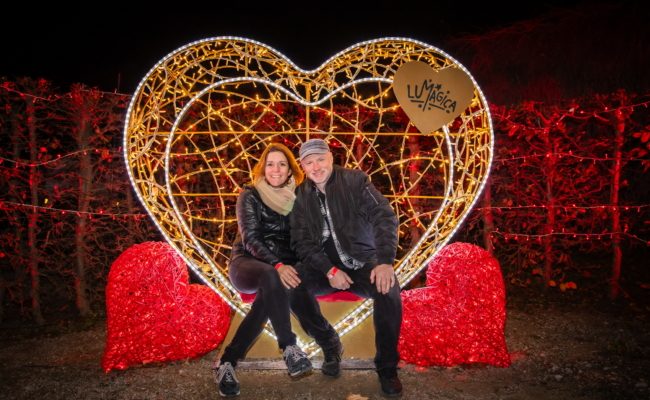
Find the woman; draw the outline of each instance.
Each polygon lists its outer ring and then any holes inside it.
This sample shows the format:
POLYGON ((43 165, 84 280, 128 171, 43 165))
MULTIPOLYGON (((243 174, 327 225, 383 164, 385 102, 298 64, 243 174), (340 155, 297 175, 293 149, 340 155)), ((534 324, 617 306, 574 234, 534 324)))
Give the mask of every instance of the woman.
POLYGON ((293 265, 297 260, 290 248, 289 227, 289 215, 295 198, 294 189, 305 178, 291 151, 282 144, 272 143, 265 149, 253 170, 252 186, 245 186, 238 198, 236 207, 238 234, 233 246, 229 268, 229 276, 233 285, 242 293, 257 293, 250 310, 238 328, 233 339, 222 355, 216 368, 216 378, 221 396, 237 396, 240 391, 234 369, 238 360, 242 359, 261 332, 267 320, 271 321, 290 376, 297 377, 312 371, 312 365, 306 355, 296 344, 296 337, 291 328, 289 304, 287 289, 296 287, 301 282, 293 265))

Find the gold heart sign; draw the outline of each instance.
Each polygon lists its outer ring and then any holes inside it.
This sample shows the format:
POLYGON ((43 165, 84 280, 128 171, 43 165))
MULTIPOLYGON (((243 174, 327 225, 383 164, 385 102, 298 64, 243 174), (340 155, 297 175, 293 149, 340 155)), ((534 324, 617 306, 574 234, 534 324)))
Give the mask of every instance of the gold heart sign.
MULTIPOLYGON (((472 98, 465 104, 458 101, 453 120, 434 130, 422 129, 420 134, 405 115, 392 90, 395 75, 402 65, 418 60, 434 71, 460 71, 470 76, 463 66, 437 48, 411 39, 387 38, 358 43, 335 55, 313 71, 302 70, 278 51, 254 40, 232 37, 217 37, 191 43, 167 55, 150 70, 138 86, 128 109, 124 133, 124 157, 135 192, 165 239, 176 249, 194 272, 241 315, 249 309, 229 282, 227 270, 231 246, 237 231, 235 204, 241 186, 250 181, 250 171, 268 142, 281 141, 297 152, 300 143, 311 137, 320 137, 329 141, 337 163, 366 171, 374 183, 388 198, 399 219, 399 245, 396 272, 401 286, 406 285, 449 240, 476 202, 488 176, 493 153, 493 135, 488 105, 478 86, 473 83, 472 98)), ((343 336, 372 313, 372 302, 368 300, 353 304, 340 320, 331 322, 343 336)), ((318 346, 308 338, 300 343, 311 355, 318 351, 318 346)), ((270 323, 264 330, 274 337, 270 323)))
POLYGON ((473 97, 474 85, 470 77, 459 68, 446 68, 438 71, 433 69, 430 65, 420 61, 413 61, 401 65, 394 76, 393 89, 400 105, 420 132, 429 133, 452 121, 464 111, 473 97))

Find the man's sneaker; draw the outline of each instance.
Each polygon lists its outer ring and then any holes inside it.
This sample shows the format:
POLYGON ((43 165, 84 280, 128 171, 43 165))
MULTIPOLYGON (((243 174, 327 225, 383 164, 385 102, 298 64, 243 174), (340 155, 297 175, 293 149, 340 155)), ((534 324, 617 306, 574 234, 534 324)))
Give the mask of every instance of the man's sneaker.
POLYGON ((218 386, 219 394, 224 397, 236 396, 240 394, 240 385, 235 373, 234 368, 230 362, 225 362, 215 369, 215 380, 218 386))
POLYGON ((398 376, 396 368, 386 368, 377 371, 379 378, 383 394, 388 397, 396 397, 402 395, 402 385, 398 376))
POLYGON ((312 370, 312 366, 311 362, 305 353, 296 345, 290 345, 285 348, 283 354, 283 358, 286 364, 288 372, 291 377, 298 377, 307 373, 312 370))
POLYGON ((336 345, 323 350, 323 355, 324 359, 321 368, 321 372, 325 375, 333 377, 337 377, 340 376, 340 363, 342 358, 343 350, 343 346, 339 340, 336 345))

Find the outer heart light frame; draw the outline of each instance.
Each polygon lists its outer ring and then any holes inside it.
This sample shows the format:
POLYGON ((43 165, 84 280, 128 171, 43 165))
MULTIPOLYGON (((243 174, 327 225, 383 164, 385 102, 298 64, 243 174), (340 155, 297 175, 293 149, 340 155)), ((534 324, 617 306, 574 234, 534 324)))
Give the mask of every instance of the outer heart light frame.
MULTIPOLYGON (((387 195, 398 217, 400 244, 395 272, 402 287, 417 275, 450 239, 469 213, 487 181, 493 156, 493 130, 488 104, 477 83, 466 68, 441 50, 425 43, 407 38, 384 38, 358 43, 333 56, 312 71, 303 70, 278 51, 260 42, 238 37, 216 37, 193 42, 168 54, 151 69, 139 84, 128 108, 124 131, 124 155, 130 180, 139 199, 164 237, 202 281, 214 290, 237 312, 243 315, 249 310, 227 276, 228 251, 237 228, 234 207, 238 190, 249 180, 251 167, 268 142, 281 140, 291 146, 311 137, 321 137, 330 141, 339 162, 349 167, 365 169, 377 187, 389 189, 387 195), (468 107, 454 120, 434 132, 418 133, 410 123, 400 125, 392 122, 399 108, 391 89, 392 78, 400 64, 415 60, 427 62, 434 69, 459 68, 469 76, 474 86, 474 95, 468 107), (338 105, 350 105, 343 112, 338 105), (250 120, 243 119, 257 113, 257 117, 250 120)), ((365 300, 333 325, 342 337, 372 314, 372 300, 365 300)), ((311 356, 320 350, 314 341, 298 341, 311 356)), ((271 325, 267 324, 265 332, 275 338, 271 325)))

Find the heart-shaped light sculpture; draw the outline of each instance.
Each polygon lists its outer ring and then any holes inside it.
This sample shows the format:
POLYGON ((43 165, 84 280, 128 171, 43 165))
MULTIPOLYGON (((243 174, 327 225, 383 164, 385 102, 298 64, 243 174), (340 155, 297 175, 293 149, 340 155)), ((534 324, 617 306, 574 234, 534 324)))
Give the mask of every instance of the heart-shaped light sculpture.
MULTIPOLYGON (((386 38, 363 42, 345 49, 311 71, 302 70, 281 53, 259 42, 238 37, 217 37, 191 43, 168 54, 152 68, 138 86, 129 107, 124 132, 124 155, 131 182, 140 200, 166 240, 175 248, 199 277, 239 313, 246 314, 248 307, 228 280, 227 269, 231 246, 237 231, 235 204, 240 187, 250 181, 250 171, 267 143, 280 140, 297 152, 300 143, 311 137, 320 137, 329 141, 337 163, 366 171, 374 183, 388 198, 399 219, 399 244, 396 271, 400 285, 406 285, 449 240, 471 210, 487 180, 493 153, 493 134, 488 105, 480 89, 466 69, 443 51, 422 42, 403 38, 386 38), (393 80, 400 67, 416 61, 425 65, 433 76, 443 70, 460 72, 473 86, 468 104, 457 104, 454 116, 431 130, 418 132, 402 110, 404 99, 398 101, 393 90, 393 80)), ((345 335, 372 313, 372 301, 366 300, 354 306, 338 321, 332 321, 340 335, 345 335)), ((318 352, 318 345, 308 339, 299 343, 311 354, 318 352)), ((264 331, 275 337, 269 323, 264 331)))

